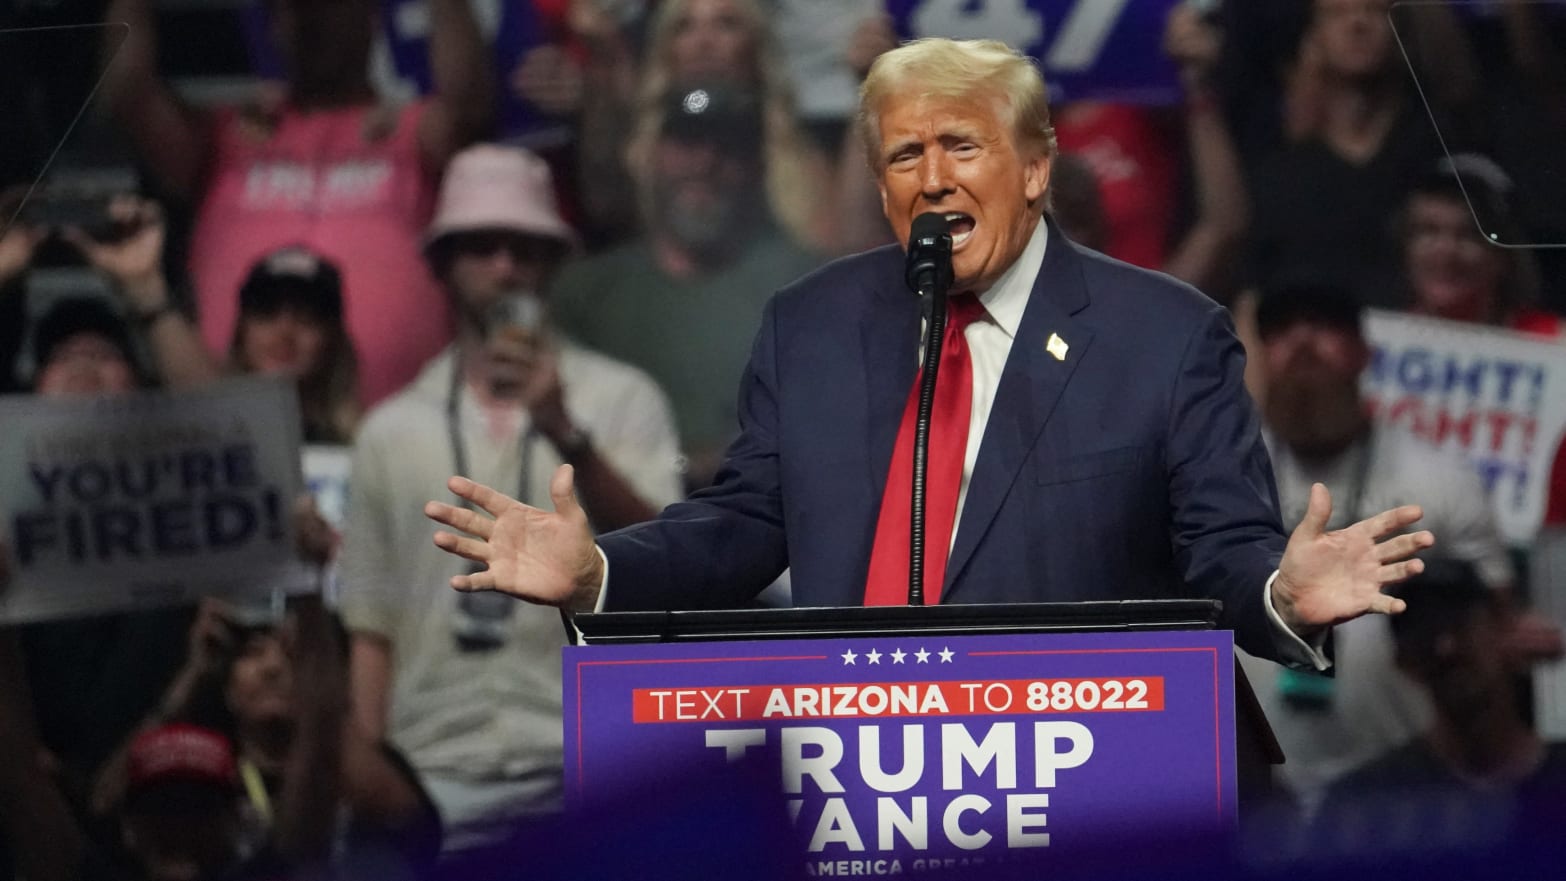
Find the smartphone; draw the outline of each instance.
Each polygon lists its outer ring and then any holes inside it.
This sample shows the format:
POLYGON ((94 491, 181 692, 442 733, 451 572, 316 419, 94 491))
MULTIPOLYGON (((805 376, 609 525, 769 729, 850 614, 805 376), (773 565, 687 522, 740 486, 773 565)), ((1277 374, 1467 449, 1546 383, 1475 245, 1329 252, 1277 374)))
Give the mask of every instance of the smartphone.
POLYGON ((83 166, 57 169, 38 186, 22 208, 21 220, 30 225, 47 228, 77 227, 96 239, 110 241, 127 235, 134 230, 110 220, 109 207, 115 198, 137 190, 134 175, 115 167, 99 168, 83 166))
POLYGON ((542 300, 535 292, 528 290, 518 290, 503 294, 489 310, 487 316, 489 329, 493 332, 506 328, 513 328, 532 334, 542 329, 545 317, 545 308, 542 300))

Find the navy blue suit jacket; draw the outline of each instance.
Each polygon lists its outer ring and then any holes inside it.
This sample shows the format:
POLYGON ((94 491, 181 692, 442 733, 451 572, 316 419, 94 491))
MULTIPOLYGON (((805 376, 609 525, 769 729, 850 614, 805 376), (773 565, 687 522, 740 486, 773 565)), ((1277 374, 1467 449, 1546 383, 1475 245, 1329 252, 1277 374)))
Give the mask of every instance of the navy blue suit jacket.
MULTIPOLYGON (((1088 600, 1206 596, 1224 601, 1222 626, 1233 629, 1241 646, 1262 656, 1277 656, 1262 594, 1286 543, 1256 412, 1242 384, 1244 357, 1226 310, 1187 285, 1077 247, 1052 227, 1044 261, 1006 363, 968 490, 940 600, 954 603, 1088 600), (1064 361, 1045 350, 1052 333, 1069 345, 1064 361)), ((740 392, 741 430, 713 487, 667 509, 657 520, 604 536, 600 543, 610 564, 609 610, 729 607, 746 602, 789 566, 796 606, 860 605, 879 507, 902 410, 916 374, 922 320, 918 299, 904 287, 902 250, 890 246, 832 262, 779 292, 769 303, 740 392)))

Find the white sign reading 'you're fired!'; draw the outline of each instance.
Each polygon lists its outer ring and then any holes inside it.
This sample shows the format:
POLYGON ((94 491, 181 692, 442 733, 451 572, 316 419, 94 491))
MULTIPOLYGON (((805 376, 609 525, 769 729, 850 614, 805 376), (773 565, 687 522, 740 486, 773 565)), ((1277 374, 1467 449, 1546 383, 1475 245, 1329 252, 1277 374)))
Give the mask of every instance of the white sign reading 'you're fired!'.
POLYGON ((292 388, 279 381, 249 377, 181 395, 153 392, 79 399, 16 396, 0 398, 0 420, 6 435, 0 446, 0 506, 11 579, 0 595, 0 623, 108 612, 183 601, 210 593, 236 599, 307 589, 311 584, 294 558, 290 508, 300 488, 298 411, 292 388))

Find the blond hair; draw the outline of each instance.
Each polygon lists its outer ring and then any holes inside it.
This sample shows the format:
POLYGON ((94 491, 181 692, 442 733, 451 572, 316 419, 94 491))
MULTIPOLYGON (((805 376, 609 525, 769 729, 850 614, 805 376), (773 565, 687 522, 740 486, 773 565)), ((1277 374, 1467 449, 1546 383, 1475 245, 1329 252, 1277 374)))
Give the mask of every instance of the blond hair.
POLYGON ((879 117, 888 101, 911 96, 966 100, 988 98, 1001 100, 1019 147, 1035 150, 1042 156, 1053 160, 1058 149, 1049 111, 1046 86, 1033 60, 997 40, 953 40, 945 38, 925 38, 908 42, 876 58, 860 89, 858 123, 871 167, 879 174, 882 165, 879 117))
MULTIPOLYGON (((754 65, 749 86, 759 94, 762 106, 763 138, 762 148, 767 199, 774 220, 798 242, 813 243, 812 224, 824 197, 823 182, 827 179, 819 156, 806 139, 797 122, 790 81, 766 11, 756 0, 730 0, 745 24, 752 40, 754 65)), ((651 152, 663 130, 665 97, 676 84, 672 56, 673 41, 690 0, 665 0, 659 5, 649 32, 647 60, 639 96, 638 110, 626 152, 627 162, 638 187, 644 217, 648 211, 651 152)))

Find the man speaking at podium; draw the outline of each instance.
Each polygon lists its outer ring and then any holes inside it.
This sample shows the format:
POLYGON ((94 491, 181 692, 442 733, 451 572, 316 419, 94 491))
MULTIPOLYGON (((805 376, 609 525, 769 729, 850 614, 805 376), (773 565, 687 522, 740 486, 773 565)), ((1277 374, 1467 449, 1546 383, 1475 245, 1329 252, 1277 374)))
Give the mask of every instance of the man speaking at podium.
MULTIPOLYGON (((1250 652, 1297 665, 1327 667, 1320 650, 1330 625, 1370 612, 1397 613, 1403 604, 1380 590, 1421 570, 1413 553, 1434 543, 1430 532, 1401 533, 1421 516, 1418 507, 1399 507, 1337 532, 1325 532, 1331 504, 1324 486, 1313 488, 1308 512, 1291 537, 1284 534, 1257 415, 1242 385, 1243 352, 1224 309, 1187 285, 1077 247, 1043 216, 1055 146, 1043 81, 1031 62, 999 42, 926 39, 904 45, 878 58, 861 90, 861 124, 888 220, 905 243, 918 216, 936 212, 949 224, 953 280, 930 431, 926 555, 926 602, 976 603, 1206 596, 1223 601, 1221 624, 1250 652)), ((913 396, 921 357, 921 302, 905 285, 904 253, 890 245, 831 263, 779 292, 768 305, 740 391, 741 431, 713 485, 644 524, 594 539, 564 466, 550 485, 555 511, 540 511, 458 476, 448 487, 479 510, 430 502, 425 513, 456 532, 436 532, 436 545, 488 567, 451 580, 457 590, 498 590, 527 600, 581 611, 729 607, 744 603, 790 566, 796 606, 842 606, 907 602, 913 396)))

